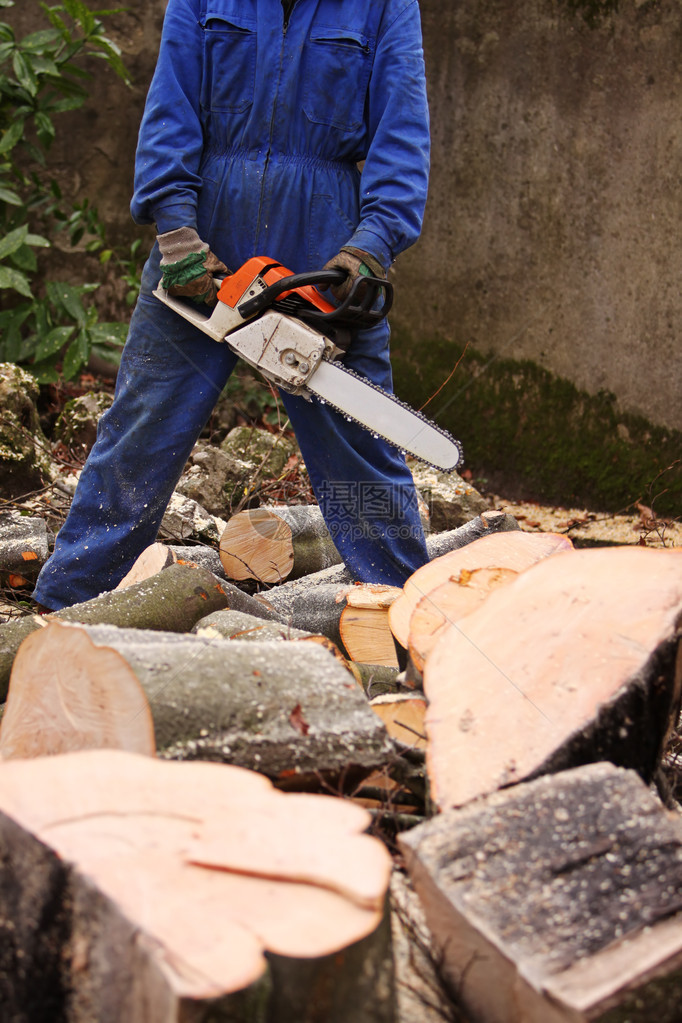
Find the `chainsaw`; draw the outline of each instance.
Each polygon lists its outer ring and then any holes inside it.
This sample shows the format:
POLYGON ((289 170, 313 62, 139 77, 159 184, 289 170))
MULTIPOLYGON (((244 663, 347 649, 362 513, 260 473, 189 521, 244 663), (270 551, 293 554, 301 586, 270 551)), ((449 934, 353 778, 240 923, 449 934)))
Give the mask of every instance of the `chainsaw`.
POLYGON ((160 285, 154 293, 157 298, 214 340, 227 343, 235 353, 283 391, 311 400, 313 396, 399 449, 445 472, 455 470, 462 460, 461 445, 444 430, 394 396, 342 364, 341 360, 348 347, 351 329, 370 326, 385 318, 391 306, 393 290, 388 280, 370 276, 359 276, 347 297, 336 307, 324 299, 317 288, 343 283, 347 273, 342 269, 293 274, 274 260, 254 256, 221 282, 213 312, 204 314, 198 306, 168 294, 160 285))

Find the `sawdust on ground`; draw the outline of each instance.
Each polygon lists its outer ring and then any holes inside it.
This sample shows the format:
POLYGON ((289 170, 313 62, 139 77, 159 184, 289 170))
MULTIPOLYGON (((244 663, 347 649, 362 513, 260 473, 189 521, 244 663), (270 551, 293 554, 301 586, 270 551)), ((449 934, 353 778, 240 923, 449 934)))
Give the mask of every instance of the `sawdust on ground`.
POLYGON ((568 536, 576 546, 631 545, 640 545, 657 548, 682 548, 682 521, 659 518, 649 508, 639 504, 633 514, 600 513, 582 509, 547 506, 534 503, 516 503, 497 495, 489 495, 488 499, 492 507, 515 516, 522 530, 534 532, 553 532, 568 536))

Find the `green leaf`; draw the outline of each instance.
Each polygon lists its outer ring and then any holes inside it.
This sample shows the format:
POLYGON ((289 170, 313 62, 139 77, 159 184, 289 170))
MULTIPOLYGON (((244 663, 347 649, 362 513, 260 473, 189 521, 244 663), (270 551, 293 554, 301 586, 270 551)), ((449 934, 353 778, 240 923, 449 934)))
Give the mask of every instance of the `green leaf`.
POLYGON ((28 233, 28 227, 24 225, 10 232, 0 239, 0 260, 7 258, 7 257, 18 250, 21 246, 25 244, 28 233))
POLYGON ((13 206, 22 206, 23 202, 17 193, 10 189, 0 186, 0 202, 3 202, 13 206))
POLYGON ((32 248, 28 245, 23 245, 11 255, 11 263, 18 269, 31 273, 37 272, 37 258, 32 248))
POLYGON ((81 331, 69 347, 64 358, 62 369, 63 376, 68 380, 72 379, 87 361, 90 353, 90 342, 86 331, 81 331))
POLYGON ((126 340, 129 326, 125 323, 115 322, 100 322, 91 328, 90 334, 93 345, 104 348, 110 349, 122 348, 126 340))
POLYGON ((30 298, 33 297, 28 280, 24 274, 11 268, 4 266, 0 266, 0 290, 4 289, 17 291, 18 293, 30 298))
POLYGON ((43 236, 35 234, 29 232, 26 237, 26 244, 34 247, 47 248, 51 247, 51 242, 43 236))
POLYGON ((30 96, 34 97, 38 91, 38 81, 31 65, 20 51, 16 50, 13 56, 13 69, 18 82, 26 91, 30 96))
POLYGON ((37 362, 27 368, 36 379, 39 384, 59 383, 59 374, 56 367, 58 356, 56 355, 50 359, 43 362, 37 362))
POLYGON ((75 329, 74 327, 60 326, 53 329, 40 339, 35 351, 35 359, 42 360, 59 352, 69 340, 73 334, 75 329))
POLYGON ((0 140, 0 155, 9 152, 21 139, 24 132, 24 122, 22 118, 21 120, 16 120, 4 131, 0 140))
POLYGON ((87 315, 80 296, 81 292, 86 288, 77 288, 64 282, 48 282, 46 288, 50 301, 55 305, 61 308, 82 327, 86 324, 87 315))
POLYGON ((46 51, 53 52, 58 45, 61 37, 59 32, 53 28, 40 30, 23 37, 21 41, 21 45, 22 49, 43 56, 46 51))

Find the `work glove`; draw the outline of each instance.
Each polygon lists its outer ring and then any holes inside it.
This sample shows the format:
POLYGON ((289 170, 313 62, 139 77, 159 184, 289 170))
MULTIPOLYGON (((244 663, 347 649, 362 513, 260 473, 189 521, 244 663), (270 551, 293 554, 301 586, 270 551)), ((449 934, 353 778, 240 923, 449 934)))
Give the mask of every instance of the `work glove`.
POLYGON ((224 276, 228 273, 227 267, 210 251, 208 244, 202 241, 194 228, 184 227, 158 235, 157 239, 162 257, 161 266, 163 273, 161 285, 171 296, 187 298, 197 304, 204 303, 211 306, 216 304, 219 285, 213 275, 224 276))
POLYGON ((355 281, 362 276, 372 276, 385 278, 386 272, 378 260, 369 253, 363 250, 348 246, 343 246, 339 253, 326 263, 323 270, 341 269, 347 272, 348 276, 341 284, 331 286, 331 292, 340 303, 348 296, 355 281))

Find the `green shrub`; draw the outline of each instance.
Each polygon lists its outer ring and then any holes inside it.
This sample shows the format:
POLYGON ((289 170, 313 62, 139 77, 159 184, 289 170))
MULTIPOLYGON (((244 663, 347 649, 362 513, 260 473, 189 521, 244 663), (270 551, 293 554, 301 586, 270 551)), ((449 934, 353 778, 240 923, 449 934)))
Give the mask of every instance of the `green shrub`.
MULTIPOLYGON (((0 273, 0 361, 21 363, 42 382, 57 380, 59 366, 65 379, 72 379, 95 351, 111 360, 124 341, 126 329, 123 323, 99 323, 96 307, 86 299, 99 286, 95 283, 74 284, 39 280, 37 250, 49 248, 57 234, 66 232, 72 246, 88 235, 86 250, 99 253, 101 263, 116 259, 129 286, 129 297, 134 300, 136 288, 135 246, 125 259, 106 246, 105 232, 96 209, 87 201, 65 206, 58 184, 49 173, 48 157, 60 114, 80 108, 87 101, 90 73, 82 66, 86 58, 100 58, 127 83, 128 75, 117 46, 105 33, 102 18, 118 13, 120 9, 92 11, 83 0, 64 0, 56 5, 39 4, 47 27, 18 39, 10 25, 0 20, 0 273)), ((13 7, 16 0, 0 0, 0 8, 13 7)))

